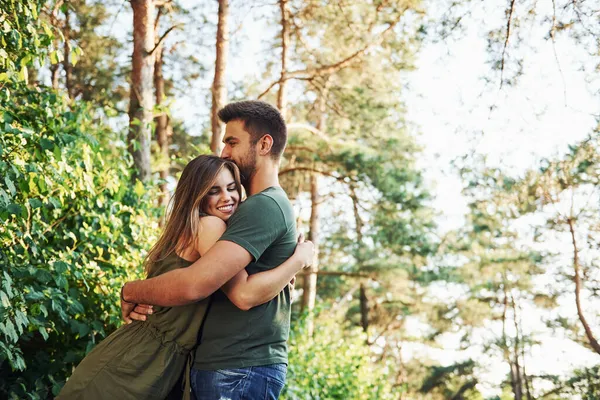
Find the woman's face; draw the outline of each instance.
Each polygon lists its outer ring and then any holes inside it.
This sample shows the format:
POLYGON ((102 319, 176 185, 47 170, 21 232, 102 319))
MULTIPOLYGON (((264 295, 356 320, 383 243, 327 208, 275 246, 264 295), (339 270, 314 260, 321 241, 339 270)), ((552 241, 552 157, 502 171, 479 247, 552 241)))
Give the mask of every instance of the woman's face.
POLYGON ((223 168, 221 172, 217 176, 215 181, 207 194, 207 199, 205 212, 210 215, 218 217, 225 221, 229 219, 236 209, 239 203, 239 196, 234 178, 229 169, 223 168))

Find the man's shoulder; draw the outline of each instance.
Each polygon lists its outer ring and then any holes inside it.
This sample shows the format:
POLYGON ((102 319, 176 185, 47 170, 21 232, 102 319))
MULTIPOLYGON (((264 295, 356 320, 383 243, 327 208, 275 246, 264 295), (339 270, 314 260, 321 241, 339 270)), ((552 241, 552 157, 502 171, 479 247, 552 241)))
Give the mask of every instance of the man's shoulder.
POLYGON ((247 213, 249 209, 259 206, 261 207, 278 208, 281 210, 291 208, 291 204, 284 190, 279 187, 270 187, 270 188, 249 197, 240 205, 240 209, 245 208, 247 213))

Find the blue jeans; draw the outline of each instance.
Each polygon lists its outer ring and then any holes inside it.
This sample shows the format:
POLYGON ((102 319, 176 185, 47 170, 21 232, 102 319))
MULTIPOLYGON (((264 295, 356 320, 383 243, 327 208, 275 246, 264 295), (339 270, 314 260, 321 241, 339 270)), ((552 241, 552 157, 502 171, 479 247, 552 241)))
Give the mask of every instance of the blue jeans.
POLYGON ((235 369, 226 369, 207 371, 192 369, 191 374, 191 384, 196 400, 277 400, 281 391, 285 384, 287 369, 286 364, 272 364, 272 365, 248 367, 235 369))

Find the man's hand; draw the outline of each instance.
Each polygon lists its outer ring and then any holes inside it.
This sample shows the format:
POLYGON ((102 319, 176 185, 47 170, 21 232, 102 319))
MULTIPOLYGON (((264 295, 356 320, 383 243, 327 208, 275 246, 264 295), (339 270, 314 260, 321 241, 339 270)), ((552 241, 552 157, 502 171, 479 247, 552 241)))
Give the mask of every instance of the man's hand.
POLYGON ((132 323, 134 319, 140 321, 145 321, 147 317, 145 316, 152 314, 153 310, 153 305, 137 304, 126 301, 123 297, 123 288, 121 291, 121 307, 122 317, 124 321, 128 324, 132 323))

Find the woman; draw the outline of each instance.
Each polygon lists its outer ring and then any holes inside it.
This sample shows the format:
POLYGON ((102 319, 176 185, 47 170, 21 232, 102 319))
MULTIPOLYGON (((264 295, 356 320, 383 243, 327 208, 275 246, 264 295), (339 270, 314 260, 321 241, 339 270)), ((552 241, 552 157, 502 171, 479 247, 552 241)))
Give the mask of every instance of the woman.
MULTIPOLYGON (((152 315, 142 322, 138 321, 122 326, 97 346, 78 366, 59 394, 58 399, 164 399, 175 385, 186 365, 190 366, 192 351, 209 303, 209 298, 198 303, 177 307, 155 307, 152 315)), ((150 251, 146 260, 146 270, 150 278, 177 268, 187 267, 204 254, 219 238, 225 230, 225 224, 238 206, 241 196, 241 187, 238 168, 232 162, 213 156, 204 155, 196 158, 186 166, 178 183, 164 230, 159 240, 150 251)), ((301 239, 293 256, 275 269, 248 276, 244 269, 222 288, 234 304, 238 305, 240 297, 244 299, 244 306, 256 306, 270 300, 280 293, 295 275, 299 271, 311 262, 313 255, 312 244, 301 239)), ((186 383, 190 380, 185 376, 186 383)))

